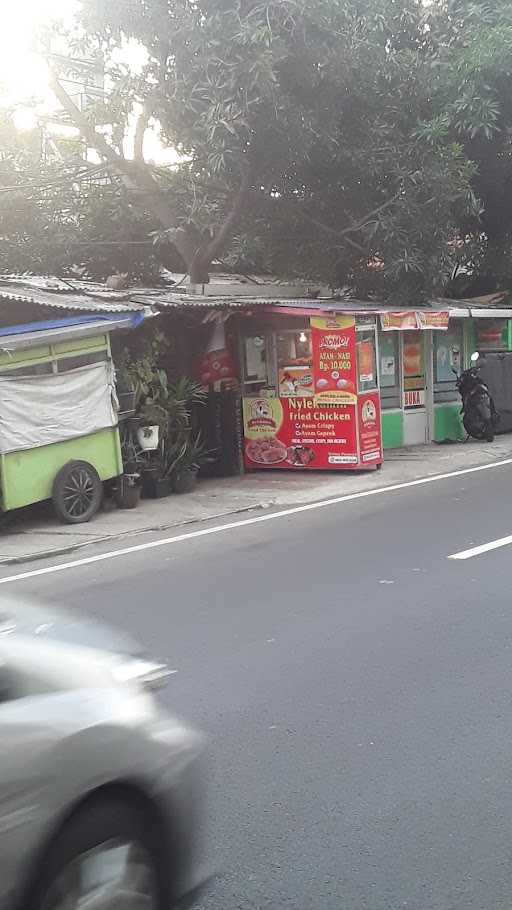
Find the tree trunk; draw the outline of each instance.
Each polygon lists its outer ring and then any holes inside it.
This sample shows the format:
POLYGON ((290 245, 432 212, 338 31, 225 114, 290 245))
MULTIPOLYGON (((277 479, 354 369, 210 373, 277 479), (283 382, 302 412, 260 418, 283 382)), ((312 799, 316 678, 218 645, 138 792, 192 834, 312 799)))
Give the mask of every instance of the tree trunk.
POLYGON ((251 181, 251 172, 248 164, 244 167, 240 186, 234 198, 230 209, 213 237, 202 238, 192 224, 186 227, 178 225, 157 181, 143 158, 143 142, 148 116, 144 110, 137 124, 134 148, 136 160, 130 161, 109 145, 105 137, 101 135, 78 108, 62 86, 56 73, 52 71, 50 85, 60 103, 80 132, 87 144, 97 152, 103 160, 116 169, 129 192, 140 199, 143 205, 159 222, 185 263, 189 273, 191 285, 203 285, 209 283, 209 270, 212 262, 222 251, 231 238, 234 227, 246 203, 251 181))

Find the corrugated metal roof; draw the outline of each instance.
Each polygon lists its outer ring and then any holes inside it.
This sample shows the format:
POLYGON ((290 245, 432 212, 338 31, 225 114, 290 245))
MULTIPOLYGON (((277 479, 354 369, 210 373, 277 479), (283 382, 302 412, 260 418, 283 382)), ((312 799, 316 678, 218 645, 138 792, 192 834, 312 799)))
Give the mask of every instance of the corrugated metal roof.
POLYGON ((149 294, 137 291, 132 294, 132 300, 145 305, 154 306, 160 309, 177 309, 186 308, 190 309, 215 308, 250 309, 254 307, 269 307, 275 304, 284 306, 288 305, 303 306, 313 304, 322 304, 321 308, 334 302, 332 298, 313 299, 305 298, 254 297, 230 295, 222 296, 211 296, 176 294, 171 291, 163 293, 160 291, 149 294))
POLYGON ((133 313, 149 307, 155 312, 160 311, 185 309, 189 311, 225 310, 227 318, 230 311, 276 308, 291 315, 295 311, 299 314, 325 312, 375 314, 406 309, 450 310, 452 315, 470 315, 470 311, 495 311, 496 315, 502 315, 504 311, 512 315, 512 305, 508 309, 509 292, 501 292, 483 297, 454 300, 439 298, 425 304, 412 303, 402 306, 392 301, 383 302, 367 301, 343 296, 337 299, 330 297, 288 297, 280 293, 279 285, 275 284, 275 295, 269 296, 267 287, 265 294, 251 296, 244 294, 195 295, 175 291, 171 288, 130 288, 122 290, 111 289, 102 284, 78 279, 68 280, 35 276, 0 276, 0 300, 30 303, 51 308, 89 313, 133 313))
POLYGON ((142 310, 142 305, 133 301, 129 294, 109 293, 99 294, 79 289, 69 288, 65 291, 60 289, 51 290, 19 282, 4 281, 0 280, 0 300, 6 300, 29 303, 52 308, 90 312, 111 313, 136 312, 142 310))
POLYGON ((493 295, 483 298, 452 299, 444 298, 436 298, 429 302, 420 303, 400 304, 389 301, 384 302, 368 301, 346 297, 337 299, 333 297, 312 298, 304 297, 297 298, 275 297, 225 295, 213 296, 178 294, 170 290, 164 292, 160 289, 149 292, 146 290, 134 291, 131 296, 131 300, 163 309, 187 308, 191 309, 216 308, 250 309, 254 307, 277 307, 281 309, 306 309, 314 311, 382 313, 407 309, 441 311, 459 308, 465 310, 483 308, 507 308, 503 294, 493 295))

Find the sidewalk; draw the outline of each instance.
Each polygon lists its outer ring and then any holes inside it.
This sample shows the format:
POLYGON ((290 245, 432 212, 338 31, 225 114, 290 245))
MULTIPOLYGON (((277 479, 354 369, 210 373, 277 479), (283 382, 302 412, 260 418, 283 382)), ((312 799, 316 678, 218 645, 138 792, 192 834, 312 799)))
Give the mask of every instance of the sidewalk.
POLYGON ((46 503, 5 515, 0 530, 0 564, 19 563, 72 552, 92 544, 126 537, 137 534, 162 531, 194 522, 210 520, 253 510, 296 505, 409 481, 430 475, 441 474, 512 457, 512 435, 498 437, 493 444, 471 441, 466 444, 434 445, 387 451, 382 470, 358 473, 264 471, 239 477, 200 481, 194 493, 183 496, 173 495, 163 500, 145 500, 133 511, 114 510, 101 512, 88 524, 74 526, 61 524, 53 514, 51 504, 46 503))

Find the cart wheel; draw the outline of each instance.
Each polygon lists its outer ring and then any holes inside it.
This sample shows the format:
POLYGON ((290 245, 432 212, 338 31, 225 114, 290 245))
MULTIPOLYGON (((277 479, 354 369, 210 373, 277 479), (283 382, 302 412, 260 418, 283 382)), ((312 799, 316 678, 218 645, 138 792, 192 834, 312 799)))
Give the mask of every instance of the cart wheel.
POLYGON ((52 497, 55 510, 58 516, 68 523, 81 523, 89 521, 97 512, 101 503, 103 492, 103 485, 97 472, 93 466, 84 461, 71 461, 61 468, 54 480, 52 497))

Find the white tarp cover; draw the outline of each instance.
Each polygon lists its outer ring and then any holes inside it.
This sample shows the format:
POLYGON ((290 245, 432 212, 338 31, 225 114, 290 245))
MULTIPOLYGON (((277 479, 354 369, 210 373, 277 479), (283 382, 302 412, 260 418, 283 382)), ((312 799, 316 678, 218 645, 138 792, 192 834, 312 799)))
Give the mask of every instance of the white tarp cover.
POLYGON ((101 362, 62 373, 36 376, 0 376, 0 453, 5 454, 16 451, 30 449, 83 436, 118 424, 113 404, 114 386, 112 365, 108 362, 101 362))

